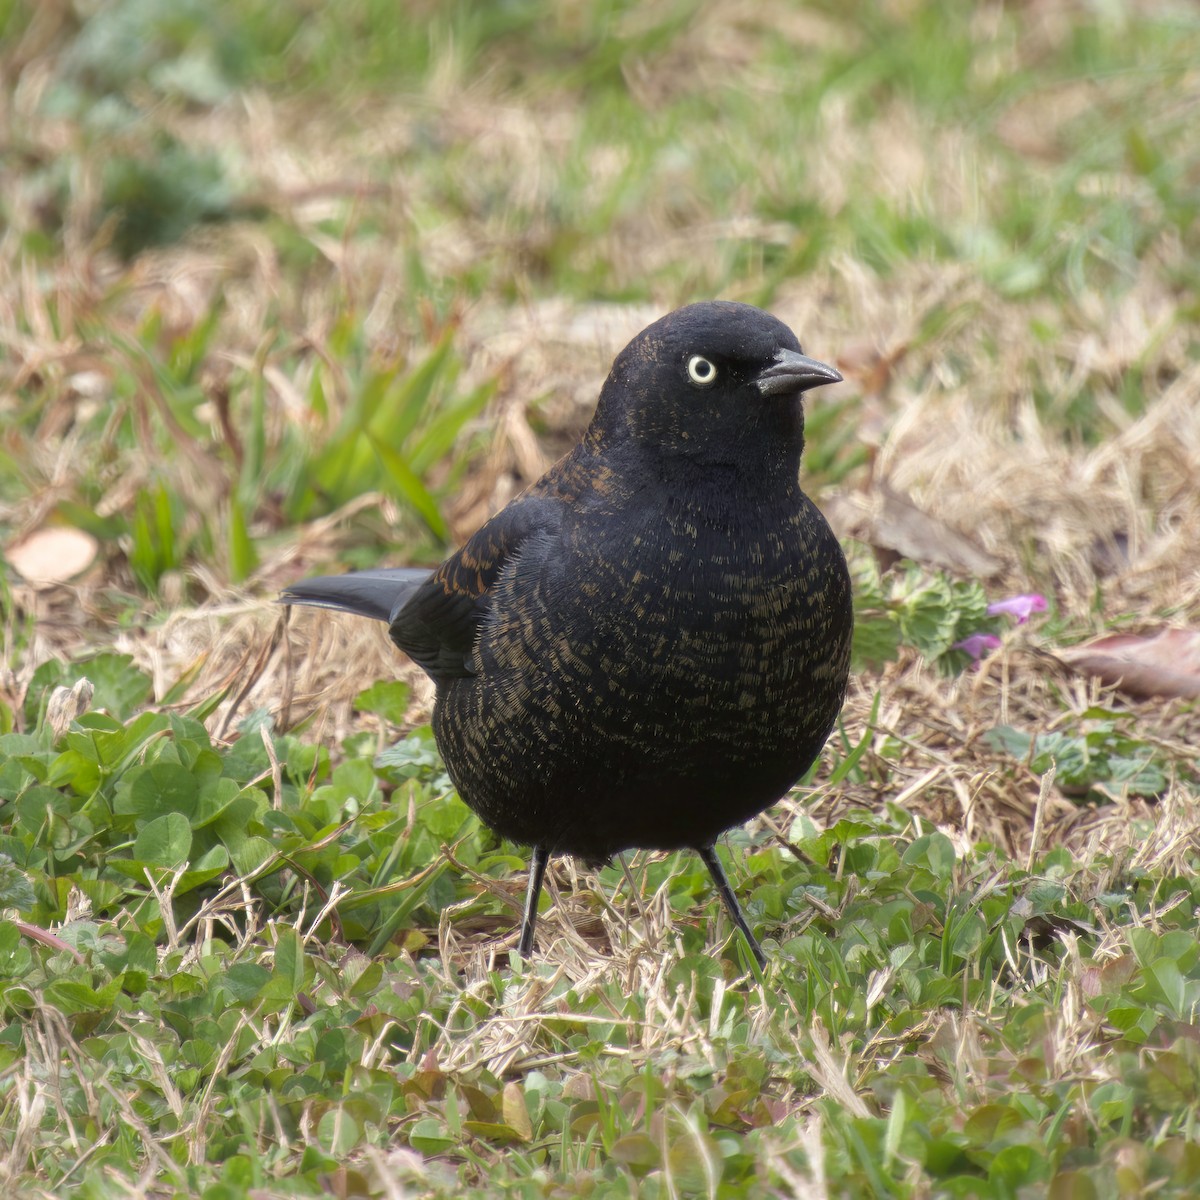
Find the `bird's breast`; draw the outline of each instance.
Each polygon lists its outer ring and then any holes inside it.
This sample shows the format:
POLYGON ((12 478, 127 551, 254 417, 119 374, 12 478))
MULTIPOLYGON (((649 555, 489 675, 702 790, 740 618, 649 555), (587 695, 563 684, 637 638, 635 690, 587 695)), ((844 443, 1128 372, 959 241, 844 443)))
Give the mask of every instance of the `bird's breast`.
POLYGON ((717 714, 753 710, 776 713, 825 674, 843 673, 849 614, 849 590, 842 553, 822 517, 806 502, 779 514, 753 512, 744 520, 722 520, 698 507, 637 512, 619 520, 579 521, 554 548, 520 565, 503 582, 480 638, 480 671, 506 677, 515 703, 522 703, 527 688, 554 693, 554 704, 588 708, 598 697, 629 706, 646 720, 676 720, 682 712, 717 714))

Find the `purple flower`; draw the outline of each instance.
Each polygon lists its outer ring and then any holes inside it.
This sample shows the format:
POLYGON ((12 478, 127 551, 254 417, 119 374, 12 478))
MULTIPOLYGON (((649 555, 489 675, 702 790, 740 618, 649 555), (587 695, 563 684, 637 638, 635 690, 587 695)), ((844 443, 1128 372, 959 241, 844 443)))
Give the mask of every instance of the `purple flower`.
POLYGON ((1032 613, 1039 612, 1045 612, 1047 608, 1047 601, 1044 595, 1035 593, 1018 595, 1007 599, 998 601, 988 605, 987 610, 988 615, 1006 614, 1015 617, 1018 624, 1024 624, 1032 613))
POLYGON ((1000 647, 1001 639, 995 635, 978 633, 970 636, 954 644, 951 648, 964 651, 978 664, 985 654, 1000 647))

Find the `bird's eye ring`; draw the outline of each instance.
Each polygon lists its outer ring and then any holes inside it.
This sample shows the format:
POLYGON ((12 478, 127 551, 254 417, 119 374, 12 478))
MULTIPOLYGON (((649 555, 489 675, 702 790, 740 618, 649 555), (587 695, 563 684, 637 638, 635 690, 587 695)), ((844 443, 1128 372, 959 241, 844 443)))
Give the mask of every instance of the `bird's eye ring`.
POLYGON ((694 355, 688 360, 687 367, 688 376, 692 383, 705 388, 715 382, 718 372, 716 366, 708 359, 700 355, 694 355))

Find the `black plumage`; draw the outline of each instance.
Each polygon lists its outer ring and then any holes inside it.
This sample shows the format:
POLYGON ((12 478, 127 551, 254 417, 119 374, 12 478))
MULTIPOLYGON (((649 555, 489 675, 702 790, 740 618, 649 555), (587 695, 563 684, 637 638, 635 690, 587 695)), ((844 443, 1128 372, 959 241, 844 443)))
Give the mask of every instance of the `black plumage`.
POLYGON ((800 488, 798 475, 804 440, 802 392, 841 379, 837 370, 804 356, 795 335, 773 316, 746 304, 712 302, 685 306, 647 327, 617 356, 582 442, 432 572, 403 568, 308 580, 286 590, 282 601, 347 610, 388 622, 392 639, 436 682, 433 730, 448 771, 464 801, 496 832, 535 849, 520 950, 531 953, 542 874, 551 853, 602 861, 627 848, 696 848, 761 965, 766 962, 712 849, 716 837, 777 801, 813 763, 833 727, 846 691, 852 624, 850 582, 844 556, 827 522, 800 488))

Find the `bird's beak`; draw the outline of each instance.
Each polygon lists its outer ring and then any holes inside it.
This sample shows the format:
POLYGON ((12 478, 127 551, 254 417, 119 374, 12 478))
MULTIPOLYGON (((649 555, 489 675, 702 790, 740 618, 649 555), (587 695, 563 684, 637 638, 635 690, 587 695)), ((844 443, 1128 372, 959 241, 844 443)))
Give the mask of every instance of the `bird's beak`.
POLYGON ((775 364, 767 368, 757 376, 756 383, 761 393, 766 396, 798 394, 819 386, 842 381, 843 377, 834 367, 796 352, 785 349, 776 353, 775 364))

